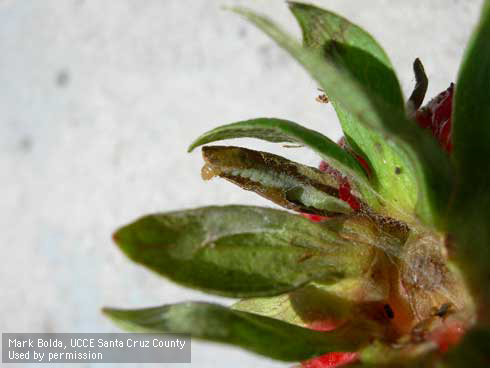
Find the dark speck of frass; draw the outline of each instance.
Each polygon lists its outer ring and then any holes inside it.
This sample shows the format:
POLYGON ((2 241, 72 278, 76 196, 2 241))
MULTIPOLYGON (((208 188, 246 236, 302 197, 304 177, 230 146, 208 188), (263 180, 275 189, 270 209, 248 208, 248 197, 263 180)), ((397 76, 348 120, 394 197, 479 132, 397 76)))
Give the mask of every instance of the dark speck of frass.
POLYGON ((403 170, 399 167, 395 167, 395 173, 396 175, 400 175, 402 171, 403 170))
POLYGON ((384 306, 384 310, 386 314, 386 315, 389 319, 393 319, 394 317, 394 312, 390 306, 389 304, 385 304, 384 306))
POLYGON ((70 75, 68 71, 64 69, 62 69, 56 74, 55 81, 56 85, 61 88, 65 87, 69 84, 70 80, 70 75))

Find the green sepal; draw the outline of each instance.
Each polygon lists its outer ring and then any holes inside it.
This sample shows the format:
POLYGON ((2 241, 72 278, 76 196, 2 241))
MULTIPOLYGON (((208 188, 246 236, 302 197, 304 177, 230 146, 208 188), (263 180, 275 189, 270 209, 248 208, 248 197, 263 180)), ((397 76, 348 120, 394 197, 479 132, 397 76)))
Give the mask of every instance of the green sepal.
POLYGON ((346 69, 360 84, 366 90, 373 93, 389 104, 396 108, 403 109, 404 101, 400 85, 392 65, 386 53, 371 35, 363 29, 344 18, 332 12, 308 4, 293 2, 289 2, 289 7, 299 24, 302 30, 304 45, 309 48, 321 50, 326 59, 346 69))
POLYGON ((363 274, 374 253, 373 247, 346 240, 322 223, 314 223, 300 216, 278 210, 248 206, 213 206, 146 216, 118 230, 114 236, 115 241, 129 258, 182 285, 203 290, 210 293, 234 297, 249 297, 279 294, 299 287, 311 281, 329 283, 363 274))
POLYGON ((333 166, 342 171, 349 174, 354 175, 356 179, 366 181, 366 174, 362 167, 352 155, 347 152, 329 138, 316 131, 308 129, 296 123, 287 120, 274 118, 256 118, 220 126, 203 134, 194 141, 190 146, 188 150, 190 152, 195 148, 204 144, 215 142, 220 140, 236 138, 255 138, 277 143, 282 142, 298 143, 306 146, 314 151, 322 158, 331 162, 333 166))
POLYGON ((339 324, 351 316, 354 304, 350 301, 339 297, 333 293, 323 290, 321 286, 310 284, 310 285, 300 288, 286 294, 271 297, 251 298, 243 299, 234 304, 232 308, 238 310, 252 313, 280 320, 303 327, 309 327, 322 324, 330 323, 333 325, 339 324))
POLYGON ((394 348, 392 344, 375 341, 373 343, 360 351, 360 359, 363 364, 368 367, 405 368, 425 368, 434 367, 434 360, 431 354, 437 349, 437 345, 433 342, 426 342, 414 344, 407 344, 394 348))
MULTIPOLYGON (((377 96, 397 110, 403 110, 404 102, 399 83, 390 61, 385 52, 372 36, 364 30, 346 19, 336 14, 309 4, 291 2, 289 6, 301 27, 305 47, 319 50, 327 60, 346 70, 370 94, 377 96)), ((382 134, 366 126, 357 118, 333 98, 331 98, 347 141, 353 150, 367 161, 371 169, 373 185, 382 198, 398 208, 409 214, 414 212, 417 199, 417 187, 410 163, 404 160, 405 155, 401 154, 399 148, 390 144, 384 140, 382 134)), ((331 88, 324 91, 329 96, 331 88)), ((387 213, 392 216, 396 213, 387 213)), ((380 211, 377 206, 375 210, 380 211)))
MULTIPOLYGON (((233 8, 235 12, 241 14, 276 41, 279 45, 288 51, 312 76, 328 94, 329 98, 341 107, 346 114, 342 119, 352 118, 368 129, 380 133, 382 141, 374 143, 374 150, 380 149, 376 143, 383 143, 395 150, 401 162, 410 164, 405 171, 394 168, 393 173, 399 176, 398 181, 413 184, 410 174, 415 176, 418 190, 415 202, 406 206, 393 196, 401 195, 410 189, 407 184, 400 185, 407 190, 395 191, 392 186, 389 191, 392 200, 387 200, 378 194, 369 193, 370 188, 361 188, 365 200, 375 211, 413 223, 421 222, 432 226, 445 227, 444 216, 447 206, 451 185, 449 160, 434 139, 406 117, 404 109, 394 105, 380 96, 364 88, 356 76, 344 66, 333 60, 327 60, 322 50, 303 47, 268 19, 244 8, 233 8)), ((377 178, 378 186, 387 179, 377 178)), ((385 159, 389 161, 388 152, 384 151, 385 159)), ((344 45, 344 49, 352 46, 344 45)))
POLYGON ((303 328, 274 319, 235 310, 214 304, 190 302, 136 310, 126 310, 106 308, 102 311, 124 329, 135 332, 166 333, 189 333, 195 338, 234 345, 274 359, 285 361, 299 361, 309 359, 328 352, 349 351, 355 351, 366 342, 367 336, 361 330, 354 330, 349 327, 330 332, 320 332, 303 328))

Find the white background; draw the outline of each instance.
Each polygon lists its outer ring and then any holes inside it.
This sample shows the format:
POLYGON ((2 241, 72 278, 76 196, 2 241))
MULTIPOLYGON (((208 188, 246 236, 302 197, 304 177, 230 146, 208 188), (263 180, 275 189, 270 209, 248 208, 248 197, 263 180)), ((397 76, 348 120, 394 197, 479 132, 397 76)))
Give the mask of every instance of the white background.
MULTIPOLYGON (((119 330, 100 315, 101 306, 142 307, 187 300, 211 300, 228 304, 232 301, 178 287, 126 259, 111 242, 112 230, 146 213, 215 204, 241 203, 270 206, 265 200, 220 181, 203 182, 200 178, 201 153, 186 154, 186 147, 196 136, 217 125, 259 116, 288 118, 338 139, 340 132, 332 108, 315 102, 316 86, 299 66, 265 36, 237 16, 220 9, 220 5, 245 4, 270 15, 299 37, 299 30, 284 1, 180 0, 0 0, 0 332, 110 332, 119 330)), ((414 57, 421 57, 430 78, 429 96, 435 95, 455 80, 462 52, 477 18, 481 0, 384 1, 325 0, 314 2, 350 18, 370 31, 387 50, 397 70, 406 96, 414 85, 411 66, 414 57)), ((237 349, 193 341, 193 367, 280 367, 285 366, 237 349)), ((248 140, 232 142, 278 153, 315 166, 319 160, 309 151, 248 140)))

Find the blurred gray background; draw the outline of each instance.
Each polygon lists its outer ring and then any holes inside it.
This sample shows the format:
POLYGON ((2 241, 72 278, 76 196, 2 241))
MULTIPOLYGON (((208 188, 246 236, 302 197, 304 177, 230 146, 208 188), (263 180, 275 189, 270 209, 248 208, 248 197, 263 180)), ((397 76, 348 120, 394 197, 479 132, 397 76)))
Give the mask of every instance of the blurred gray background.
MULTIPOLYGON (((233 301, 178 287, 126 259, 111 242, 112 230, 146 213, 215 204, 239 203, 272 206, 263 199, 220 181, 203 182, 200 178, 201 153, 186 154, 186 147, 196 136, 217 125, 259 116, 288 118, 338 139, 340 132, 332 107, 316 103, 316 85, 300 67, 265 36, 237 16, 220 9, 221 5, 243 4, 270 15, 299 37, 299 30, 284 1, 183 0, 0 0, 0 262, 0 332, 114 332, 119 330, 100 315, 101 306, 142 307, 187 300, 208 300, 229 304, 233 301)), ((338 12, 365 27, 380 41, 391 57, 407 96, 415 82, 410 67, 415 57, 421 58, 430 77, 429 98, 444 89, 455 79, 462 52, 478 16, 481 0, 388 1, 322 0, 312 2, 338 12)), ((194 367, 289 367, 233 348, 193 341, 194 367)), ((319 160, 309 151, 245 140, 232 143, 275 152, 313 166, 319 160)))

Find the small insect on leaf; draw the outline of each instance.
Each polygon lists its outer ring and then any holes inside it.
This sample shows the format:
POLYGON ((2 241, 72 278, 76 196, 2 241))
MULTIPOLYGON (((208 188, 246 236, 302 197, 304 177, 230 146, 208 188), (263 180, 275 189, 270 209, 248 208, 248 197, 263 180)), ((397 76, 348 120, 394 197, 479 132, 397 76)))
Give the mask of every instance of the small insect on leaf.
POLYGON ((329 98, 328 97, 325 93, 323 89, 318 88, 319 91, 323 93, 321 94, 316 97, 316 101, 321 103, 325 103, 326 104, 330 102, 329 98))

